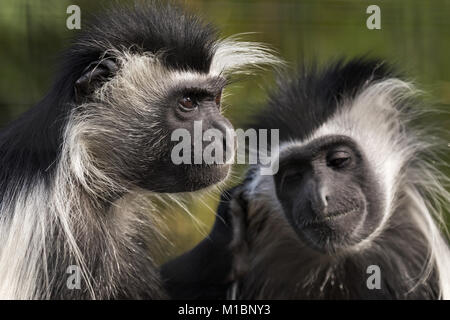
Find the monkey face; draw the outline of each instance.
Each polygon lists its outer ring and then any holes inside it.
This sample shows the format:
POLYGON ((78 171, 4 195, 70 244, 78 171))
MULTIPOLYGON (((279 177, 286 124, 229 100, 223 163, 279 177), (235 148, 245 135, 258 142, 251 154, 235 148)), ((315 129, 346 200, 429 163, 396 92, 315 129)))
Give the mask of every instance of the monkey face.
POLYGON ((140 185, 154 191, 171 192, 177 192, 192 191, 210 186, 224 180, 227 176, 231 166, 230 162, 234 157, 235 144, 232 134, 233 126, 221 113, 221 97, 223 88, 225 84, 225 79, 221 78, 212 79, 184 81, 171 89, 168 94, 161 103, 159 121, 165 124, 161 129, 161 133, 164 138, 159 144, 162 151, 157 161, 153 162, 146 173, 142 175, 146 179, 141 179, 140 185), (158 185, 157 191, 152 189, 152 185, 158 185), (167 173, 161 176, 161 172, 167 173))
POLYGON ((81 143, 92 160, 91 165, 112 179, 121 181, 130 186, 134 185, 151 191, 168 193, 194 191, 218 183, 227 177, 234 154, 234 140, 231 136, 232 125, 221 113, 221 95, 227 81, 222 76, 188 71, 174 71, 161 64, 154 56, 132 54, 117 58, 115 63, 103 61, 85 78, 81 77, 77 87, 84 98, 76 112, 76 117, 80 126, 74 130, 81 135, 81 143), (103 84, 92 92, 89 91, 89 84, 96 84, 95 78, 103 84))
POLYGON ((364 155, 353 140, 345 136, 325 136, 314 140, 305 145, 290 147, 280 154, 280 169, 275 178, 277 194, 289 222, 302 241, 319 251, 331 253, 357 245, 371 234, 381 222, 383 214, 383 199, 378 184, 364 155))

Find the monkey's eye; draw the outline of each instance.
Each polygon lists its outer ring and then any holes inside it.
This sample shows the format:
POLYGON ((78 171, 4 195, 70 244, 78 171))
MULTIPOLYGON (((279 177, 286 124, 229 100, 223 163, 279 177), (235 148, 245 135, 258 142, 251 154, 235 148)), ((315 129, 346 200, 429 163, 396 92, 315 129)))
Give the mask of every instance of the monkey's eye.
POLYGON ((197 105, 194 100, 189 97, 183 97, 180 101, 179 99, 179 104, 180 108, 184 111, 190 111, 194 110, 197 106, 197 105))
POLYGON ((327 166, 333 168, 343 168, 350 164, 351 159, 351 155, 347 152, 341 151, 337 151, 339 152, 335 152, 330 155, 329 156, 327 160, 327 166))
POLYGON ((219 106, 220 106, 221 102, 222 92, 220 92, 217 96, 216 94, 215 101, 216 105, 219 106))

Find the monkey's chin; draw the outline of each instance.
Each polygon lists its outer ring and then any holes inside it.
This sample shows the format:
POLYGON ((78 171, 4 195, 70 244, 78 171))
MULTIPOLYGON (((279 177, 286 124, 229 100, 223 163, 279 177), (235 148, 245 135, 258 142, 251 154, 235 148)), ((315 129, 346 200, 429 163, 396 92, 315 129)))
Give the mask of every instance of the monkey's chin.
POLYGON ((328 254, 333 255, 342 251, 343 251, 351 246, 348 242, 344 240, 345 236, 343 235, 339 235, 331 231, 325 226, 321 227, 317 226, 308 230, 302 230, 300 237, 303 242, 312 249, 319 252, 323 254, 328 254))
POLYGON ((213 165, 201 165, 191 166, 189 170, 190 170, 187 188, 187 192, 195 191, 210 187, 219 183, 226 180, 228 177, 231 167, 229 164, 217 164, 213 165))

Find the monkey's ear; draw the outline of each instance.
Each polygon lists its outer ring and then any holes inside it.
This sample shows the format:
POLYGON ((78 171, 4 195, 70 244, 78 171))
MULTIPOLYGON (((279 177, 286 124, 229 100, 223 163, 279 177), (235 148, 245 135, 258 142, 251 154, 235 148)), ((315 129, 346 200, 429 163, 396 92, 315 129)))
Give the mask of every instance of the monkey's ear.
POLYGON ((85 97, 89 95, 104 82, 115 73, 118 69, 117 64, 113 60, 109 59, 104 59, 104 60, 91 63, 88 67, 86 67, 82 74, 75 83, 75 98, 77 102, 82 101, 85 97))

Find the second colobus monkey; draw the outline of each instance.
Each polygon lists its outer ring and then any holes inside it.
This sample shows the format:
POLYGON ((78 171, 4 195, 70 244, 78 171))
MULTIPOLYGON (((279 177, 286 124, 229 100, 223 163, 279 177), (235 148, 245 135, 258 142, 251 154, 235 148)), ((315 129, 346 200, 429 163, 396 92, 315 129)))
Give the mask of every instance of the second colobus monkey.
POLYGON ((204 298, 212 294, 215 298, 262 299, 450 299, 450 253, 447 240, 439 230, 444 224, 442 208, 448 208, 449 195, 441 183, 446 180, 430 161, 433 140, 426 141, 426 131, 414 130, 413 119, 419 110, 415 104, 411 85, 397 78, 386 65, 378 61, 354 60, 347 63, 332 64, 323 70, 312 69, 280 82, 279 90, 271 99, 268 107, 254 118, 252 129, 280 129, 280 154, 271 155, 279 163, 279 170, 274 176, 260 175, 258 166, 252 168, 243 184, 223 196, 215 226, 210 236, 190 252, 164 266, 162 273, 171 296, 178 298, 204 298), (203 265, 203 274, 192 276, 188 274, 203 265))
POLYGON ((223 131, 232 126, 221 114, 221 95, 230 75, 247 67, 276 62, 276 58, 265 48, 254 43, 240 42, 232 38, 219 40, 213 28, 191 15, 169 5, 149 2, 132 8, 117 8, 100 17, 82 31, 64 55, 61 70, 50 92, 35 106, 0 132, 0 299, 95 298, 100 299, 123 298, 164 298, 152 255, 158 245, 158 216, 153 212, 143 212, 128 206, 128 202, 147 192, 166 193, 194 191, 219 182, 227 176, 229 168, 226 164, 175 165, 171 160, 171 132, 180 127, 192 132, 194 121, 202 121, 204 131, 212 128, 223 131), (77 285, 76 277, 82 277, 77 285))

